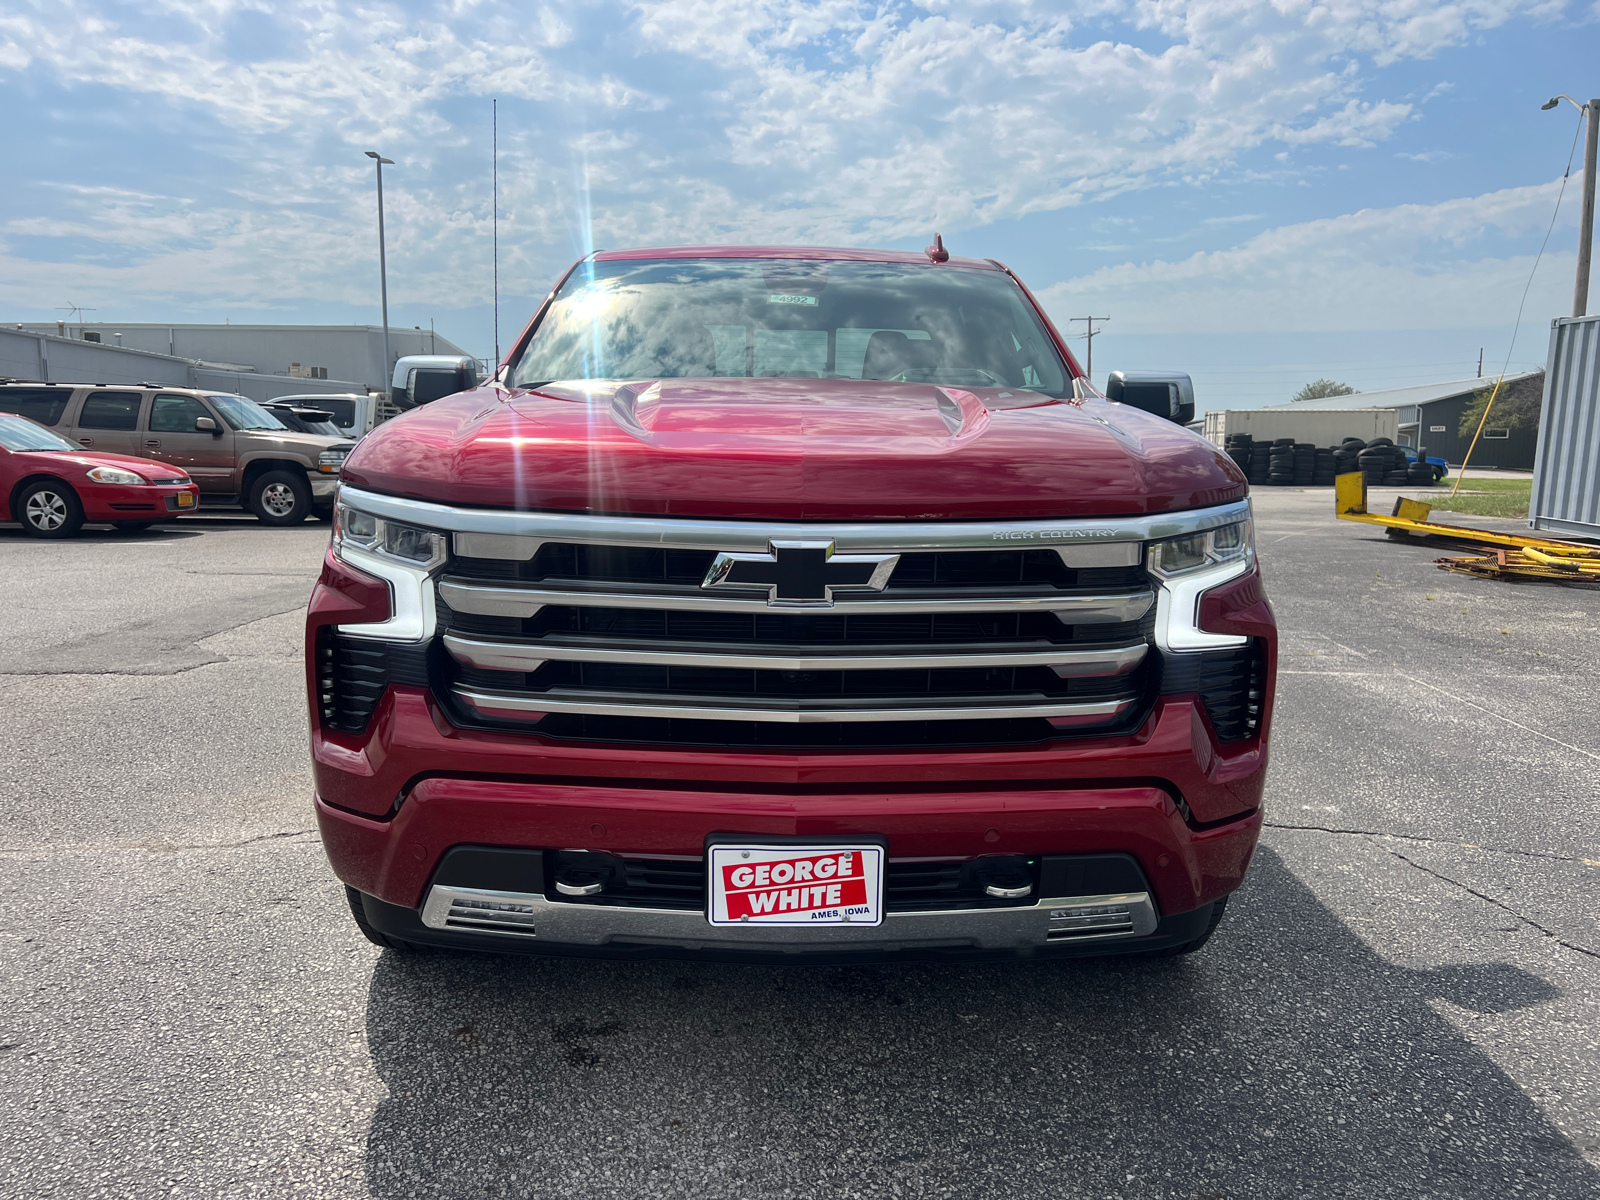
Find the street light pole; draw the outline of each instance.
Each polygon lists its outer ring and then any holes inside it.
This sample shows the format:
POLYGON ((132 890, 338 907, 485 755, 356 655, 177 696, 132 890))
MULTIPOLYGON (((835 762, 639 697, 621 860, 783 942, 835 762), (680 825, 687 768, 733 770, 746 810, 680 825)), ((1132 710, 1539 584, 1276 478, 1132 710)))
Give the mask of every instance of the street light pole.
POLYGON ((1586 132, 1583 201, 1580 217, 1580 236, 1573 313, 1575 317, 1585 316, 1587 307, 1594 228, 1594 214, 1596 199, 1597 146, 1597 131, 1600 127, 1600 99, 1590 99, 1586 107, 1587 128, 1586 132))
POLYGON ((1594 229, 1594 213, 1596 196, 1597 150, 1597 134, 1600 130, 1600 99, 1590 99, 1587 105, 1580 105, 1569 96, 1563 94, 1550 99, 1542 108, 1548 110, 1556 107, 1561 99, 1565 99, 1583 114, 1586 122, 1584 181, 1580 214, 1580 225, 1577 266, 1572 316, 1577 318, 1586 315, 1589 287, 1594 229))
POLYGON ((394 165, 393 161, 383 157, 377 152, 368 150, 365 155, 374 160, 376 170, 377 206, 380 258, 380 280, 383 332, 384 375, 382 385, 386 395, 390 392, 392 382, 390 378, 393 364, 390 354, 389 322, 387 308, 386 261, 382 177, 382 165, 394 165))

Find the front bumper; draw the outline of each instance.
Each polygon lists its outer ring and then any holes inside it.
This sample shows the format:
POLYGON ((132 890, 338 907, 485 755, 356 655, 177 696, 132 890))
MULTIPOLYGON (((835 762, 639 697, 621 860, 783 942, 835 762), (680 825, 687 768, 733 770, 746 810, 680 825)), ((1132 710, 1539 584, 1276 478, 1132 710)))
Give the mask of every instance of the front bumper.
POLYGON ((844 791, 799 795, 741 790, 720 791, 431 777, 419 783, 390 818, 375 819, 315 801, 322 839, 337 876, 365 896, 369 921, 397 938, 426 943, 511 951, 598 955, 707 954, 715 957, 1004 953, 1110 953, 1177 944, 1200 935, 1212 905, 1242 883, 1259 834, 1260 810, 1205 830, 1191 827, 1169 794, 1160 787, 1074 787, 900 792, 844 791), (973 858, 996 853, 1031 856, 1125 853, 1138 861, 1144 888, 1083 895, 1048 895, 1028 906, 889 913, 878 928, 713 927, 696 911, 574 904, 536 890, 518 891, 437 875, 446 852, 463 845, 534 848, 600 847, 623 857, 698 857, 711 832, 826 838, 883 835, 894 859, 973 858), (1109 906, 1126 910, 1126 925, 1105 936, 1062 935, 1109 906), (459 900, 514 914, 496 930, 453 911, 459 900))
POLYGON ((153 485, 131 486, 115 484, 75 484, 87 521, 98 523, 120 521, 163 520, 198 511, 200 491, 196 484, 184 485, 153 485), (192 497, 187 507, 180 507, 178 497, 185 494, 192 497))
POLYGON ((1147 895, 1061 898, 1040 901, 1038 905, 1009 909, 887 914, 883 924, 871 930, 790 928, 757 940, 738 930, 715 929, 697 914, 636 909, 592 908, 554 903, 538 897, 521 897, 531 911, 531 935, 509 936, 444 926, 440 919, 459 889, 435 888, 428 908, 420 912, 365 896, 358 897, 369 925, 395 939, 443 948, 570 957, 645 960, 662 958, 752 963, 809 964, 896 960, 981 960, 1026 957, 1052 958, 1148 953, 1181 947, 1206 933, 1218 901, 1184 913, 1157 917, 1147 895), (1134 932, 1084 937, 1059 936, 1086 910, 1134 908, 1138 924, 1134 932))

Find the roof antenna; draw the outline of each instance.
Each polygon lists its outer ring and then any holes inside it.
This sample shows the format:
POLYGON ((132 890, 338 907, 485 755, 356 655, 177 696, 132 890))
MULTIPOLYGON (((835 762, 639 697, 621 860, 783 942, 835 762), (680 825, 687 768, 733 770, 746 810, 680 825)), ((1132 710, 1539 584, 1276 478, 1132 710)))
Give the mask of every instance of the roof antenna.
POLYGON ((930 260, 936 263, 947 262, 950 256, 942 240, 942 235, 936 232, 933 244, 925 248, 924 252, 930 260))

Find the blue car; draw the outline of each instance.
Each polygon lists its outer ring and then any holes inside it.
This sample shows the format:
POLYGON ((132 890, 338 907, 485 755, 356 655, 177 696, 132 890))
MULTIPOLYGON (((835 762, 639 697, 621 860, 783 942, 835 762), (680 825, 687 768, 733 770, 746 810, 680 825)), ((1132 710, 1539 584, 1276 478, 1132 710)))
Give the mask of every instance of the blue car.
MULTIPOLYGON (((1438 482, 1448 475, 1448 464, 1444 459, 1430 456, 1426 456, 1419 460, 1433 467, 1434 482, 1438 482)), ((1402 446, 1398 447, 1403 451, 1409 466, 1418 462, 1419 457, 1416 451, 1409 447, 1402 446)))

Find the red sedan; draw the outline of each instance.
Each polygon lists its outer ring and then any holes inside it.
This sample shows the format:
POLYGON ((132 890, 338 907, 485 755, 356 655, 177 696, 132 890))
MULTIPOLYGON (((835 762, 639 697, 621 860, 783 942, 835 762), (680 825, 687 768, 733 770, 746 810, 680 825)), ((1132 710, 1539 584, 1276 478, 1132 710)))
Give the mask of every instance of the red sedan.
POLYGON ((26 418, 0 412, 0 520, 18 521, 27 535, 43 538, 63 538, 75 535, 86 522, 109 523, 122 530, 139 530, 176 515, 197 510, 200 490, 183 470, 154 460, 91 451, 26 418))

